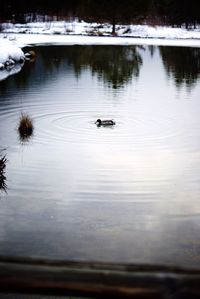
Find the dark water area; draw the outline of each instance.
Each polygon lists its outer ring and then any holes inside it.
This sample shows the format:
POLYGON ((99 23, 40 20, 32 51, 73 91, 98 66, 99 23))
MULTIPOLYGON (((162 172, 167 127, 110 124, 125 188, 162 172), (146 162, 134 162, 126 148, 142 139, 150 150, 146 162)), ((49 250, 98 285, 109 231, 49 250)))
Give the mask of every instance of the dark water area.
POLYGON ((37 56, 34 62, 26 62, 20 72, 0 82, 0 149, 6 158, 4 171, 6 190, 0 190, 0 255, 32 256, 74 260, 101 261, 173 265, 200 268, 200 93, 200 49, 171 47, 134 46, 47 46, 35 48, 37 56), (21 113, 26 113, 33 119, 34 133, 23 141, 19 136, 18 125, 21 113), (112 127, 98 127, 94 124, 97 118, 114 119, 117 124, 112 127))

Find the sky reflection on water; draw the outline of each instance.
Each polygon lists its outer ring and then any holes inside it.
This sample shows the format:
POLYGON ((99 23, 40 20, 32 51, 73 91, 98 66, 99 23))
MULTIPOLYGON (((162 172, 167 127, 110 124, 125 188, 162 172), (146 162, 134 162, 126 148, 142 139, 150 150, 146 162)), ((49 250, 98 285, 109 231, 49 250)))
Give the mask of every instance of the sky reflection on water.
POLYGON ((200 194, 200 124, 199 113, 200 109, 199 96, 200 92, 199 65, 200 50, 192 48, 154 47, 88 47, 79 46, 75 47, 36 47, 37 58, 34 63, 25 65, 20 73, 1 82, 0 115, 0 144, 6 151, 8 159, 6 170, 8 194, 1 194, 0 225, 0 254, 27 255, 72 259, 171 264, 200 267, 199 251, 200 247, 199 226, 200 208, 199 202, 200 194), (30 141, 22 145, 19 140, 17 126, 21 112, 29 113, 34 122, 34 134, 30 141), (116 120, 116 126, 112 128, 97 128, 94 123, 98 117, 116 120), (182 58, 189 54, 189 65, 182 58))

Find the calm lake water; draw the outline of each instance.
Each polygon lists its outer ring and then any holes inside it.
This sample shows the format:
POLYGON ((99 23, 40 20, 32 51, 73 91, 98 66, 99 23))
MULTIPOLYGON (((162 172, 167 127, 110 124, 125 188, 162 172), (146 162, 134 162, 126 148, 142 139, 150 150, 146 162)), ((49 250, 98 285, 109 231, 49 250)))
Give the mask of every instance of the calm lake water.
POLYGON ((118 262, 177 265, 200 268, 200 49, 190 48, 139 46, 130 47, 118 46, 48 46, 35 48, 37 55, 35 62, 27 62, 19 73, 0 82, 0 148, 7 157, 6 174, 7 193, 0 191, 0 255, 32 256, 76 260, 92 260, 118 262), (21 112, 27 113, 33 118, 34 134, 27 140, 21 141, 17 129, 21 112), (94 123, 97 118, 114 119, 117 125, 111 128, 97 127, 94 123))

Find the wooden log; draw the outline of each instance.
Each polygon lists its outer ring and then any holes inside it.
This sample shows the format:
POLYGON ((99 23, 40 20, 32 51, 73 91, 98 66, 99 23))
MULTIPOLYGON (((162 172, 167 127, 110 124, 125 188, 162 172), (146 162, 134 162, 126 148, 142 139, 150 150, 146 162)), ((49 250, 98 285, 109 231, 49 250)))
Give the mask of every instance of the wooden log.
POLYGON ((170 298, 185 299, 192 299, 200 298, 200 270, 187 270, 179 268, 156 266, 132 265, 121 264, 76 262, 59 261, 25 258, 12 258, 0 257, 0 293, 10 292, 22 294, 32 294, 64 296, 72 295, 85 297, 118 298, 141 298, 166 299, 170 298))

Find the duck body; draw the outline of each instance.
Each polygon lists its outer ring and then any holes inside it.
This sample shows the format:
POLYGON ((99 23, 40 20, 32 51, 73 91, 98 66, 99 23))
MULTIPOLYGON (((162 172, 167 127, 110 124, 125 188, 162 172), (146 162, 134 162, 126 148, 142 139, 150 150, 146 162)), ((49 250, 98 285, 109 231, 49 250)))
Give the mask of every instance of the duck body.
POLYGON ((96 120, 95 124, 100 127, 101 126, 112 126, 116 124, 113 120, 105 120, 97 119, 97 122, 96 120))

